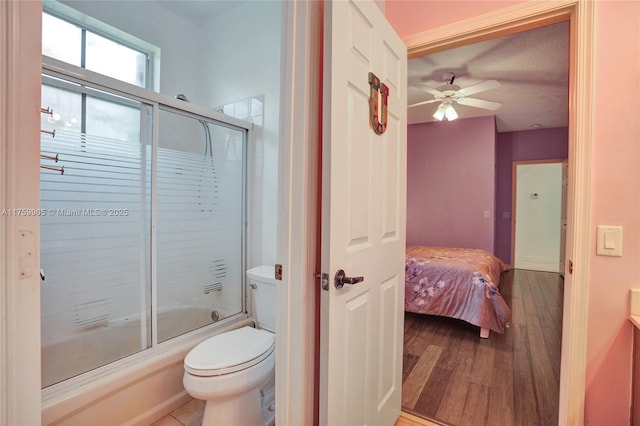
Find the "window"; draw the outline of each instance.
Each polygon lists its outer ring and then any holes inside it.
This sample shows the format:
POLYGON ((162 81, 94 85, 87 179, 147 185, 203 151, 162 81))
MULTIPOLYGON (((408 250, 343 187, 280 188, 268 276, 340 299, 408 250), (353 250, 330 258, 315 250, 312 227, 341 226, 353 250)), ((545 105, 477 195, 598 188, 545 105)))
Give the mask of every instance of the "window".
POLYGON ((49 12, 46 7, 43 13, 42 38, 42 51, 43 55, 114 78, 132 84, 146 88, 152 88, 152 57, 156 55, 159 50, 145 42, 139 40, 116 29, 95 21, 95 28, 84 23, 94 21, 83 16, 83 24, 78 23, 79 19, 74 19, 71 12, 67 11, 63 6, 56 3, 55 11, 49 12))

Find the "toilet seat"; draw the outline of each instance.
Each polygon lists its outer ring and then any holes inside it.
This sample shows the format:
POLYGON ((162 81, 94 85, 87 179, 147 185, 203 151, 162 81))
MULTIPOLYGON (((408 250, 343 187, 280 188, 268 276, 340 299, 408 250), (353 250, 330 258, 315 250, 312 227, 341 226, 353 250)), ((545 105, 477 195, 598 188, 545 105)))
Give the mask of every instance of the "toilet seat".
POLYGON ((267 331, 246 326, 241 328, 214 336, 202 342, 188 353, 184 361, 184 369, 190 374, 197 376, 216 376, 229 374, 249 368, 259 363, 265 359, 275 350, 275 335, 267 331))

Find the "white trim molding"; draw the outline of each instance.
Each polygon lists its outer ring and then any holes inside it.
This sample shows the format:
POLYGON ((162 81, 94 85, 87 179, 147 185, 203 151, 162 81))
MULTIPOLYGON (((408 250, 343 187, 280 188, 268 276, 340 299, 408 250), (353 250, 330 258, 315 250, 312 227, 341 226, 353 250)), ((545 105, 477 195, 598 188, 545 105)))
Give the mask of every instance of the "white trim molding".
POLYGON ((408 57, 413 58, 476 42, 567 20, 571 21, 570 50, 569 114, 569 161, 568 214, 564 306, 559 408, 559 425, 579 426, 584 424, 584 403, 586 386, 587 306, 590 243, 589 239, 591 199, 591 165, 593 138, 593 102, 592 88, 593 64, 592 51, 594 46, 593 33, 594 7, 593 2, 588 0, 563 0, 559 1, 530 1, 404 38, 408 50, 408 57))
POLYGON ((37 425, 41 422, 40 359, 40 284, 39 261, 39 216, 25 212, 36 212, 39 206, 40 148, 40 81, 41 59, 41 2, 9 0, 0 2, 0 93, 2 93, 0 109, 0 220, 0 309, 2 316, 0 327, 0 381, 1 385, 0 424, 15 425, 37 425))
POLYGON ((316 300, 315 273, 318 179, 320 92, 322 78, 321 67, 322 1, 283 2, 283 29, 279 164, 278 209, 278 260, 283 266, 283 278, 277 290, 276 363, 276 425, 314 425, 316 393, 315 360, 318 355, 316 345, 316 300))
POLYGON ((583 0, 551 0, 542 2, 535 0, 518 4, 493 12, 420 33, 408 36, 403 39, 407 46, 409 59, 468 44, 515 33, 563 21, 569 20, 572 12, 583 0))
POLYGON ((569 164, 567 214, 568 220, 564 302, 563 313, 562 352, 560 380, 560 402, 559 425, 584 425, 584 402, 586 390, 588 281, 589 275, 591 212, 591 167, 593 152, 593 108, 594 104, 593 87, 594 9, 594 1, 580 0, 572 7, 571 13, 569 103, 569 164))

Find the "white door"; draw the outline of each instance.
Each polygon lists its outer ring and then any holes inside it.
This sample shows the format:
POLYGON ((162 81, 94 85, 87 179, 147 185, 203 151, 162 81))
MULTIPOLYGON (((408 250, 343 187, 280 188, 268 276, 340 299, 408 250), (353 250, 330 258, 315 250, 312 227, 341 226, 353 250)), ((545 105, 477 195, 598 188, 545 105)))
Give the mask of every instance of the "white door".
MULTIPOLYGON (((394 425, 401 408, 406 192, 406 47, 372 1, 332 1, 325 5, 322 215, 322 270, 328 277, 326 289, 321 292, 321 353, 320 424, 334 426, 359 425, 394 425), (387 130, 378 135, 370 123, 370 71, 388 87, 387 130), (363 277, 363 281, 337 288, 334 279, 338 270, 343 270, 348 278, 363 277)), ((378 104, 379 122, 385 123, 383 101, 378 104)))
POLYGON ((562 188, 562 172, 563 166, 561 162, 549 163, 516 164, 515 245, 514 254, 514 268, 553 272, 560 272, 562 188))

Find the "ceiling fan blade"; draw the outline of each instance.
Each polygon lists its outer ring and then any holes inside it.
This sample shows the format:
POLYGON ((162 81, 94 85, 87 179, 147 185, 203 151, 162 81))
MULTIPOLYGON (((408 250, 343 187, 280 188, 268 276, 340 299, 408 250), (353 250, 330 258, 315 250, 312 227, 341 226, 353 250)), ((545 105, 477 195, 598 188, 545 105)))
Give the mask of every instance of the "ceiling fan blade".
POLYGON ((431 99, 433 100, 429 100, 416 103, 409 105, 408 104, 408 108, 414 107, 426 104, 437 102, 439 102, 439 100, 437 99, 431 99))
POLYGON ((457 91, 457 93, 462 95, 467 96, 491 89, 496 88, 501 86, 501 83, 495 80, 488 80, 469 87, 463 88, 457 91))
POLYGON ((440 96, 444 97, 444 94, 440 91, 433 88, 427 85, 422 83, 418 83, 417 85, 416 83, 416 87, 429 93, 435 96, 440 96))
POLYGON ((495 110, 499 109, 502 104, 498 102, 484 100, 464 97, 457 99, 457 103, 464 105, 491 110, 495 110))

